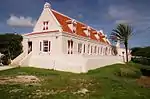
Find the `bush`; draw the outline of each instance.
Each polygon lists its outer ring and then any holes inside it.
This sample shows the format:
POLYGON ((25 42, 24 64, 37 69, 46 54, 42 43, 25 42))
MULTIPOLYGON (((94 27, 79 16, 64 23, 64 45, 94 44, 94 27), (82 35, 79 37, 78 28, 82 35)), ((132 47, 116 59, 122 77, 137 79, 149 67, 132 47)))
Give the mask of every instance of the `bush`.
POLYGON ((146 76, 150 76, 150 70, 148 69, 141 69, 142 75, 146 76))
POLYGON ((132 58, 131 61, 133 61, 133 62, 145 65, 150 65, 150 59, 149 58, 139 57, 138 58, 136 57, 132 58))
POLYGON ((1 58, 2 62, 3 65, 7 65, 11 64, 11 60, 6 56, 5 55, 2 59, 1 58))
POLYGON ((124 67, 125 68, 120 68, 116 73, 117 76, 125 77, 134 78, 138 78, 142 75, 141 74, 140 70, 134 68, 124 67))

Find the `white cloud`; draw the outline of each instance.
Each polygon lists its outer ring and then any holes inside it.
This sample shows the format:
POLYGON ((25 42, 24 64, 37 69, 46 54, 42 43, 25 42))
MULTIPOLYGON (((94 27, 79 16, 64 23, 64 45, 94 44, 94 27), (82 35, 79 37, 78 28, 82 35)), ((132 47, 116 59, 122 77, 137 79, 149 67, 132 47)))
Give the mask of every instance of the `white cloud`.
POLYGON ((12 14, 8 20, 7 19, 7 24, 14 27, 33 27, 35 24, 37 22, 30 17, 26 17, 22 16, 18 17, 13 15, 12 14))
POLYGON ((119 19, 126 18, 132 18, 135 14, 136 16, 136 11, 133 9, 127 6, 110 6, 108 10, 108 13, 111 17, 116 18, 121 18, 119 19))
POLYGON ((108 9, 108 15, 112 18, 116 20, 115 22, 116 24, 121 23, 132 23, 134 20, 139 18, 139 16, 134 9, 133 9, 128 6, 119 6, 115 5, 117 6, 111 5, 108 9))
POLYGON ((113 19, 114 23, 115 24, 126 23, 132 25, 134 29, 134 36, 147 35, 148 32, 149 34, 150 28, 150 17, 146 15, 143 14, 145 13, 140 12, 135 9, 134 9, 128 5, 121 5, 123 6, 117 5, 112 5, 108 7, 108 10, 107 14, 109 17, 109 18, 113 19))
POLYGON ((132 21, 127 20, 119 19, 121 20, 116 20, 115 22, 116 24, 125 23, 130 23, 132 21))

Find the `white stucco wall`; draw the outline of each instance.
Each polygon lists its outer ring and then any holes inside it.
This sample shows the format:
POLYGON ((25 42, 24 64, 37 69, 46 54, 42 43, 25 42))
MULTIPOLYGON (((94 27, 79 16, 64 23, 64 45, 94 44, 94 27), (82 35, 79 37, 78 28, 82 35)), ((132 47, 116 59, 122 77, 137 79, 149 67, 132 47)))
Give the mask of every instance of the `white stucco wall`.
POLYGON ((25 41, 24 39, 23 43, 25 52, 27 52, 28 46, 28 41, 32 41, 32 53, 27 55, 21 62, 21 65, 26 66, 30 66, 39 68, 52 69, 56 70, 72 72, 77 73, 86 72, 89 70, 94 69, 108 65, 110 65, 116 63, 124 63, 121 61, 123 61, 121 56, 113 56, 109 54, 106 56, 103 51, 103 53, 97 54, 94 53, 90 54, 87 53, 88 44, 90 44, 92 46, 98 46, 104 48, 109 47, 107 48, 111 47, 102 43, 98 43, 94 41, 86 39, 82 37, 78 37, 77 35, 69 35, 64 33, 58 32, 51 32, 49 33, 42 34, 38 34, 26 36, 24 36, 25 41), (47 53, 40 51, 40 42, 44 41, 42 40, 47 40, 51 41, 51 51, 47 53), (72 39, 74 43, 73 49, 73 54, 67 54, 67 41, 69 40, 72 39), (82 54, 84 53, 79 54, 78 51, 78 43, 81 43, 86 45, 86 53, 82 54))
POLYGON ((47 31, 60 30, 61 31, 62 30, 60 25, 53 14, 52 15, 52 11, 50 9, 52 8, 44 8, 42 12, 40 17, 39 18, 33 30, 33 32, 43 32, 47 31), (48 30, 43 30, 43 23, 44 21, 48 21, 49 22, 48 26, 48 30))

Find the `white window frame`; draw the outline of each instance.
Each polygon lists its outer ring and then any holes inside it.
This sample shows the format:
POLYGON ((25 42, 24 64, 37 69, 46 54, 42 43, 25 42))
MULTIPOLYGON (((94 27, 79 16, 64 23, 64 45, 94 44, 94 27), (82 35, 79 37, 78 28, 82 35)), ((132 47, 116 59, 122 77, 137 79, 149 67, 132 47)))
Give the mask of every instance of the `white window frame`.
POLYGON ((40 41, 39 45, 40 44, 39 46, 41 47, 39 47, 40 51, 44 53, 48 53, 51 52, 51 41, 48 40, 43 40, 44 41, 40 41), (44 42, 46 41, 47 43, 47 45, 44 45, 44 42), (44 48, 47 48, 47 51, 44 50, 44 48))

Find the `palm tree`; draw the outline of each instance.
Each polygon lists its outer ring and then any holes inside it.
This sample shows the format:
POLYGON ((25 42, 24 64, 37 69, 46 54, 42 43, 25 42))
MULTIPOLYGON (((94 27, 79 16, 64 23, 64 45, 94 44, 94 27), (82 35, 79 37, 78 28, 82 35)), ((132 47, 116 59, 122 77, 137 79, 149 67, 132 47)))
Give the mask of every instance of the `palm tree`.
POLYGON ((115 28, 117 29, 113 29, 110 37, 113 41, 120 41, 120 43, 124 44, 126 53, 126 62, 128 62, 128 41, 130 37, 133 33, 133 31, 132 27, 127 24, 117 24, 119 25, 115 28))

